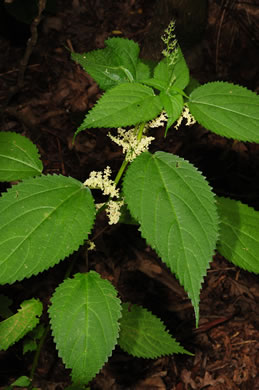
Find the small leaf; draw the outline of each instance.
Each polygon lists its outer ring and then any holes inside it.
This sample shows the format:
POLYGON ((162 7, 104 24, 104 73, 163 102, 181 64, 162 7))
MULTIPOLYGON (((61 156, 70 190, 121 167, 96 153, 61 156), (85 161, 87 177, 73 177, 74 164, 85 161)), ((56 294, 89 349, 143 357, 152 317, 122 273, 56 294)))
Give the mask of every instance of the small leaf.
POLYGON ((69 177, 48 175, 29 179, 12 187, 0 199, 0 284, 10 283, 39 273, 56 264, 77 249, 85 240, 92 227, 95 214, 95 208, 92 196, 89 189, 85 188, 82 183, 69 177))
POLYGON ((179 49, 179 56, 178 60, 175 65, 174 68, 175 81, 173 85, 173 86, 178 88, 183 89, 188 85, 190 79, 189 70, 182 52, 180 48, 179 49))
POLYGON ((25 376, 20 376, 22 377, 19 377, 16 381, 11 384, 11 387, 27 387, 31 385, 31 381, 29 377, 25 376))
POLYGON ((160 80, 153 78, 149 78, 141 81, 142 83, 151 87, 158 90, 159 91, 166 91, 168 86, 166 82, 162 80, 160 80))
POLYGON ((34 299, 29 300, 25 301, 21 304, 21 307, 16 314, 1 322, 0 325, 0 350, 5 350, 9 348, 13 344, 22 338, 26 334, 30 331, 37 325, 39 321, 39 317, 41 316, 43 307, 41 301, 34 299))
POLYGON ((124 351, 136 357, 149 358, 154 358, 175 353, 185 353, 191 355, 193 355, 187 351, 166 331, 165 326, 160 319, 141 306, 128 304, 123 303, 122 306, 122 317, 120 320, 120 335, 118 343, 124 351))
POLYGON ((167 58, 165 58, 158 63, 154 71, 154 78, 164 84, 166 90, 170 89, 172 86, 176 87, 180 89, 184 89, 189 82, 189 71, 182 53, 181 49, 179 48, 179 52, 178 59, 176 64, 170 65, 167 58))
POLYGON ((67 367, 72 369, 72 379, 75 384, 87 384, 99 371, 107 360, 115 346, 119 331, 119 320, 121 313, 120 300, 116 297, 117 293, 115 289, 109 281, 101 279, 100 275, 93 271, 86 274, 76 274, 73 279, 67 279, 57 288, 51 300, 52 304, 49 309, 52 331, 57 347, 60 356, 67 367))
POLYGON ((251 272, 259 273, 259 236, 258 232, 259 226, 259 212, 241 202, 226 198, 221 197, 217 197, 217 203, 220 220, 220 236, 218 244, 218 251, 228 260, 240 267, 251 272))
POLYGON ((163 104, 163 106, 167 114, 168 118, 165 134, 166 135, 168 130, 172 125, 180 116, 182 112, 184 104, 183 99, 183 98, 180 94, 170 95, 170 93, 162 92, 161 91, 160 98, 163 104))
POLYGON ((37 348, 37 340, 41 339, 41 338, 46 330, 45 326, 41 323, 39 325, 35 327, 32 331, 27 334, 23 341, 23 355, 28 352, 31 351, 35 351, 37 348))
POLYGON ((33 176, 40 175, 43 169, 42 163, 39 157, 38 151, 35 145, 27 138, 21 135, 16 133, 6 132, 2 132, 0 135, 0 181, 11 181, 24 179, 33 176))
POLYGON ((162 108, 161 102, 158 95, 157 97, 151 88, 138 83, 125 83, 117 86, 106 92, 99 100, 96 105, 86 116, 83 122, 76 133, 87 128, 106 127, 117 127, 134 125, 153 119, 161 112, 162 108))
POLYGON ((213 194, 206 180, 194 166, 180 157, 164 152, 158 152, 153 155, 149 153, 143 153, 132 162, 126 173, 123 185, 123 190, 128 207, 133 217, 140 223, 142 235, 158 254, 176 276, 184 287, 192 301, 195 310, 197 323, 199 316, 199 294, 202 281, 211 260, 216 246, 218 218, 213 194))
POLYGON ((131 81, 136 80, 136 70, 139 59, 138 57, 140 49, 138 44, 132 40, 127 39, 123 38, 113 37, 105 41, 106 45, 113 50, 113 55, 116 55, 118 59, 118 63, 124 68, 128 70, 132 76, 133 80, 128 80, 131 81))
POLYGON ((243 141, 259 142, 259 96, 253 92, 243 87, 225 82, 213 82, 200 86, 191 93, 188 105, 191 113, 200 124, 206 128, 222 136, 243 141))
POLYGON ((27 339, 23 344, 23 355, 27 354, 25 353, 36 351, 37 347, 37 345, 36 341, 31 339, 27 339))
POLYGON ((147 64, 140 60, 139 60, 137 64, 136 73, 136 81, 142 82, 140 80, 147 79, 150 77, 150 68, 147 64))
POLYGON ((105 41, 107 48, 96 50, 84 54, 72 53, 72 59, 79 63, 87 73, 89 73, 98 84, 100 88, 106 91, 107 90, 121 83, 129 82, 136 80, 137 68, 140 72, 140 68, 138 62, 139 46, 134 41, 122 38, 117 38, 113 37, 105 41))

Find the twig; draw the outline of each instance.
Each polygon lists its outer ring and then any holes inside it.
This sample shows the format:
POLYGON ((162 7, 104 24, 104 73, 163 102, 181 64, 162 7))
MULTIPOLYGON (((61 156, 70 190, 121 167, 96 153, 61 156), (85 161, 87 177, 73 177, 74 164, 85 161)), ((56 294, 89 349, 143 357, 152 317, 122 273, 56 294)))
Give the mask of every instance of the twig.
POLYGON ((42 14, 46 6, 46 0, 39 0, 38 5, 38 14, 33 20, 30 27, 31 31, 31 37, 28 39, 26 49, 24 55, 22 59, 19 67, 16 86, 11 90, 7 100, 7 105, 11 99, 17 92, 23 88, 24 84, 24 76, 30 57, 38 39, 38 26, 41 20, 42 14))
POLYGON ((38 7, 38 14, 34 19, 31 24, 31 38, 28 39, 27 44, 27 45, 24 56, 21 61, 20 69, 19 70, 17 84, 18 90, 22 88, 24 84, 24 76, 26 68, 33 50, 37 42, 38 38, 38 26, 41 20, 42 13, 44 10, 46 6, 46 0, 39 0, 38 7))

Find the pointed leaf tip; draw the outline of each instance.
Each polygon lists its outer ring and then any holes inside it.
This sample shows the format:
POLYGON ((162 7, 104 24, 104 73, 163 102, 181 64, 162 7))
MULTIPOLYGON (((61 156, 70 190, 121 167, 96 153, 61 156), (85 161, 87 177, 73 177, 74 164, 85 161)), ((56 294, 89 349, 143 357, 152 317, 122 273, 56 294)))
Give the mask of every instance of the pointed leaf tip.
POLYGON ((95 106, 89 112, 86 116, 83 122, 79 128, 76 134, 80 131, 87 128, 108 127, 115 127, 130 126, 150 120, 156 117, 162 111, 162 104, 160 98, 154 94, 153 89, 139 83, 123 83, 109 90, 100 98, 95 106))
POLYGON ((210 82, 195 89, 191 92, 188 104, 191 113, 200 124, 206 128, 222 136, 243 141, 255 142, 259 143, 259 96, 255 93, 241 86, 225 82, 210 82))
POLYGON ((43 169, 42 161, 40 160, 38 151, 35 145, 27 138, 17 133, 11 132, 2 132, 0 135, 0 181, 8 181, 21 180, 30 177, 40 175, 43 169))
POLYGON ((9 348, 13 344, 19 340, 23 337, 35 327, 39 322, 39 318, 42 314, 43 306, 39 300, 33 298, 25 301, 21 305, 21 307, 18 312, 0 323, 0 350, 5 350, 9 348))
POLYGON ((122 317, 120 321, 120 327, 121 327, 119 340, 118 342, 121 348, 126 352, 136 357, 149 358, 155 358, 166 355, 173 354, 184 353, 192 355, 191 353, 187 351, 169 334, 161 320, 146 309, 141 306, 124 303, 122 306, 122 317))

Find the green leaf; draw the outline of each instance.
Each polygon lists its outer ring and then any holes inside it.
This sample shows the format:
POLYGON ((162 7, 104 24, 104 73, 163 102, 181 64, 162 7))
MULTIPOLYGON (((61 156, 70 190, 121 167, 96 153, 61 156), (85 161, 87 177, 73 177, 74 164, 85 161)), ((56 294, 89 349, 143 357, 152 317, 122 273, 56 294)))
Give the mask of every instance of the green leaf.
MULTIPOLYGON (((139 53, 140 49, 138 44, 132 40, 117 37, 113 37, 105 41, 106 45, 113 50, 113 54, 117 56, 118 60, 118 63, 128 70, 131 74, 135 81, 136 75, 136 70, 139 59, 139 53)), ((132 79, 128 81, 133 81, 132 79)))
POLYGON ((218 212, 220 217, 220 235, 218 245, 218 251, 228 260, 240 267, 251 272, 259 273, 259 233, 258 235, 259 227, 259 212, 243 203, 227 198, 217 197, 218 212))
POLYGON ((14 387, 27 387, 31 385, 31 381, 29 377, 26 376, 22 376, 20 377, 11 384, 12 389, 14 387))
POLYGON ((73 279, 67 279, 57 288, 51 300, 52 304, 49 309, 52 331, 59 355, 67 367, 72 369, 72 379, 75 384, 87 384, 99 371, 107 360, 115 346, 119 331, 119 319, 121 315, 121 311, 120 300, 116 297, 117 292, 109 281, 101 279, 100 275, 93 271, 86 274, 76 274, 73 279))
POLYGON ((150 77, 150 68, 147 64, 140 60, 139 60, 137 64, 136 73, 136 81, 142 82, 140 80, 147 79, 150 77))
POLYGON ((157 152, 153 155, 144 152, 134 160, 126 173, 123 186, 126 201, 133 217, 140 222, 142 235, 158 254, 176 276, 184 287, 192 301, 195 310, 197 323, 199 316, 199 294, 202 281, 211 260, 216 245, 218 220, 214 196, 206 180, 194 166, 180 157, 164 152, 157 152))
POLYGON ((23 355, 27 354, 25 353, 36 351, 37 347, 37 345, 36 341, 31 339, 27 339, 23 344, 23 355))
POLYGON ((21 387, 25 388, 26 386, 26 388, 30 386, 31 385, 31 381, 29 377, 25 376, 21 376, 11 384, 7 389, 11 389, 15 387, 21 387))
POLYGON ((149 86, 162 92, 167 90, 167 83, 162 80, 159 80, 154 78, 150 78, 142 81, 142 83, 149 86))
POLYGON ((167 114, 168 118, 165 134, 166 135, 168 130, 172 125, 180 116, 182 112, 184 104, 183 98, 180 94, 170 95, 170 93, 162 92, 161 91, 160 98, 163 104, 163 106, 167 114))
POLYGON ((95 208, 92 196, 89 189, 85 188, 82 183, 69 177, 48 175, 29 179, 12 187, 0 199, 0 284, 10 283, 38 273, 56 264, 77 249, 85 240, 92 227, 95 214, 95 208))
POLYGON ((184 57, 179 47, 179 55, 176 64, 170 65, 167 58, 165 58, 158 63, 154 71, 154 78, 164 85, 166 91, 172 87, 172 86, 176 87, 180 89, 184 89, 189 82, 189 70, 187 66, 184 57))
POLYGON ((201 125, 219 135, 243 141, 259 142, 259 96, 243 87, 224 82, 213 82, 200 86, 191 93, 188 105, 191 113, 201 125))
POLYGON ((75 134, 87 128, 106 127, 117 127, 134 125, 153 119, 161 112, 162 108, 161 102, 159 96, 155 96, 154 91, 148 87, 138 83, 125 83, 119 85, 108 91, 100 98, 96 105, 86 116, 83 122, 75 134))
POLYGON ((22 338, 26 334, 30 331, 37 325, 39 321, 39 317, 41 316, 43 307, 41 301, 34 299, 29 300, 25 301, 21 304, 21 307, 16 314, 1 322, 0 325, 0 350, 5 350, 9 348, 13 344, 22 338))
POLYGON ((23 342, 23 355, 30 351, 35 351, 37 348, 37 340, 41 339, 43 335, 46 330, 45 326, 41 323, 29 333, 28 334, 24 339, 23 342))
MULTIPOLYGON (((180 91, 184 89, 189 82, 189 71, 181 51, 179 50, 179 58, 176 64, 170 66, 166 57, 158 63, 154 70, 154 77, 141 80, 142 83, 150 86, 162 92, 167 93, 175 88, 175 91, 180 91)), ((170 94, 173 95, 173 93, 170 94)))
POLYGON ((184 89, 188 84, 190 79, 189 70, 182 52, 180 48, 179 49, 179 56, 178 60, 175 65, 174 68, 175 81, 173 85, 173 87, 184 89))
POLYGON ((141 74, 144 68, 138 64, 139 47, 138 44, 131 40, 114 37, 105 41, 107 48, 96 50, 84 54, 72 53, 72 59, 79 63, 87 73, 89 73, 103 90, 107 90, 121 83, 136 81, 137 69, 138 67, 138 72, 142 69, 141 74))
POLYGON ((40 175, 43 169, 42 163, 39 157, 38 151, 35 145, 27 138, 19 134, 10 132, 2 132, 0 135, 0 181, 8 181, 19 180, 33 176, 40 175))
POLYGON ((146 309, 140 306, 123 303, 122 306, 122 317, 120 320, 120 329, 121 327, 118 343, 124 351, 136 357, 149 358, 154 358, 175 353, 184 353, 192 355, 182 347, 179 344, 168 332, 161 320, 146 309))

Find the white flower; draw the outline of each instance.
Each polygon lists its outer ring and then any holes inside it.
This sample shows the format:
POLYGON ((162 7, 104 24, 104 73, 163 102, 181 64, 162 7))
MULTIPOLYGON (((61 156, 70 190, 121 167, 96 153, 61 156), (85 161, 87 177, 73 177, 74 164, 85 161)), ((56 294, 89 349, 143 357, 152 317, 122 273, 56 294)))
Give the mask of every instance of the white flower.
POLYGON ((90 240, 87 241, 88 247, 88 251, 95 250, 95 246, 96 247, 94 242, 90 240))
POLYGON ((114 136, 109 133, 108 135, 112 140, 114 142, 118 145, 122 147, 124 155, 125 153, 125 159, 130 162, 131 162, 139 155, 143 152, 147 150, 154 137, 148 137, 142 133, 142 137, 139 141, 136 134, 136 130, 135 128, 128 130, 122 128, 118 128, 117 132, 117 136, 114 136))
POLYGON ((148 123, 148 125, 150 128, 161 127, 159 126, 164 126, 168 119, 168 117, 165 111, 163 110, 159 116, 153 120, 148 123))
POLYGON ((186 119, 186 125, 189 126, 190 126, 197 122, 196 121, 194 117, 191 114, 188 107, 186 106, 184 106, 181 116, 179 117, 175 126, 174 127, 177 131, 184 118, 186 119))
POLYGON ((100 172, 93 171, 90 173, 90 177, 84 182, 84 185, 87 186, 92 189, 101 189, 104 195, 108 195, 111 197, 119 197, 119 189, 117 189, 115 183, 109 178, 111 174, 111 169, 108 165, 103 172, 98 171, 100 172))
POLYGON ((108 223, 111 225, 114 224, 118 223, 118 222, 120 218, 121 214, 120 210, 123 204, 124 204, 124 200, 118 201, 109 200, 107 204, 106 213, 108 217, 109 221, 108 223))

